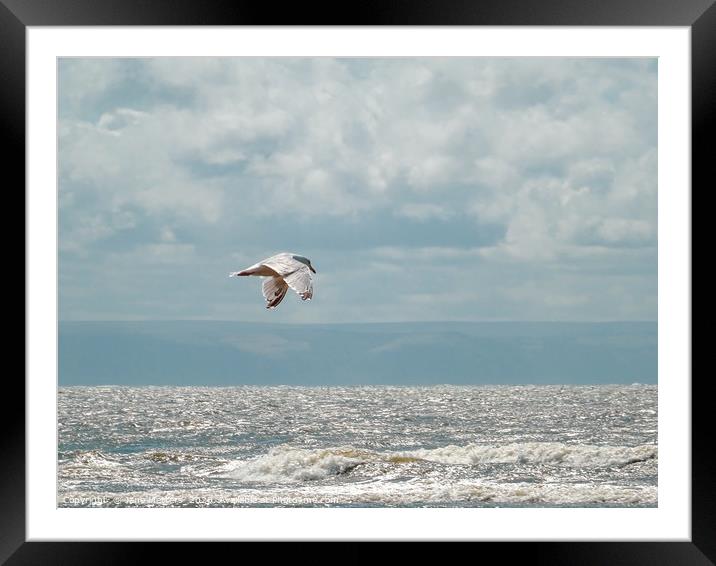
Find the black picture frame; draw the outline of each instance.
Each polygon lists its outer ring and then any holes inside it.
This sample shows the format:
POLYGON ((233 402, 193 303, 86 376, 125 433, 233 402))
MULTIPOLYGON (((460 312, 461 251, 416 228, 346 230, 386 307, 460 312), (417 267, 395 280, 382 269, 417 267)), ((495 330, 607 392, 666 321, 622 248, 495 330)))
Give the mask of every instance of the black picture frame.
MULTIPOLYGON (((232 0, 195 1, 181 0, 0 0, 0 130, 5 141, 6 175, 9 171, 16 183, 7 182, 8 190, 25 183, 25 39, 27 26, 182 25, 409 25, 516 26, 682 26, 691 27, 692 129, 692 183, 714 178, 713 151, 705 137, 714 124, 714 102, 716 95, 716 7, 713 0, 541 0, 437 1, 421 0, 361 3, 354 6, 287 3, 278 10, 269 4, 232 0)), ((525 560, 551 564, 716 564, 716 491, 712 482, 716 475, 709 449, 713 422, 706 404, 709 399, 704 377, 692 379, 692 542, 562 542, 489 543, 491 550, 497 550, 501 561, 525 560)), ((25 542, 25 407, 15 402, 16 412, 2 410, 0 442, 3 465, 0 489, 0 564, 38 564, 129 563, 146 556, 147 546, 160 544, 164 562, 195 557, 206 561, 206 546, 170 543, 70 542, 25 542)), ((24 398, 25 390, 15 373, 7 373, 5 400, 24 398)), ((354 550, 355 559, 367 558, 367 549, 354 550)))

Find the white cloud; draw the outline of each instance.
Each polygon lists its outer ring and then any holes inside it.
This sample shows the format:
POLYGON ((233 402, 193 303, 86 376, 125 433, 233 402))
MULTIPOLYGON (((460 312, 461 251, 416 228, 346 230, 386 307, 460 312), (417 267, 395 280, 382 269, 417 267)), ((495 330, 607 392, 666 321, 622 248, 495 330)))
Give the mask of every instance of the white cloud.
MULTIPOLYGON (((534 167, 564 168, 564 174, 583 177, 590 173, 571 164, 582 161, 607 171, 617 169, 621 161, 654 144, 637 128, 630 112, 641 96, 642 103, 653 103, 653 83, 642 84, 619 75, 605 78, 604 63, 580 64, 574 61, 472 60, 429 59, 374 62, 366 75, 353 74, 350 61, 277 59, 160 59, 144 61, 144 75, 156 89, 187 88, 193 103, 179 107, 157 101, 154 107, 143 111, 119 106, 101 114, 97 130, 119 133, 130 139, 124 144, 101 139, 86 127, 73 130, 76 152, 67 151, 73 174, 91 177, 124 173, 123 168, 132 167, 128 178, 143 179, 159 169, 161 179, 184 158, 209 164, 246 163, 245 173, 258 175, 255 191, 265 192, 267 185, 306 192, 283 205, 299 212, 314 213, 316 204, 307 197, 318 191, 337 206, 340 198, 364 197, 365 207, 395 205, 406 188, 429 193, 444 192, 443 185, 486 185, 497 191, 513 191, 533 176, 534 167), (600 96, 611 90, 629 94, 629 104, 613 102, 600 96), (522 86, 524 100, 504 104, 522 86), (387 201, 375 198, 375 191, 394 195, 387 201), (349 177, 355 184, 340 181, 349 177)), ((444 193, 459 206, 467 206, 465 190, 444 193)), ((337 210, 326 206, 333 214, 353 214, 354 205, 337 210)), ((156 199, 143 199, 156 209, 156 199)))
POLYGON ((607 242, 633 242, 638 243, 651 241, 654 235, 655 235, 651 224, 643 220, 636 220, 620 218, 607 218, 599 223, 597 230, 600 237, 607 242))
POLYGON ((140 123, 147 114, 143 112, 138 111, 128 108, 117 108, 115 111, 101 114, 97 124, 97 129, 101 131, 111 133, 117 135, 121 135, 121 130, 140 123))

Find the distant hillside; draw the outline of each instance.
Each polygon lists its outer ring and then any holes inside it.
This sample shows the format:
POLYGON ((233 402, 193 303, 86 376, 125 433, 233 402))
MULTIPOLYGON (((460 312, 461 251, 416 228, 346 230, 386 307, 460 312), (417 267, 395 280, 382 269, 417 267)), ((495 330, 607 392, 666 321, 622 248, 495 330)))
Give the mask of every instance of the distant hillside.
POLYGON ((294 325, 191 321, 160 321, 152 322, 61 322, 59 328, 59 385, 86 384, 145 384, 204 385, 261 384, 426 384, 655 383, 657 379, 657 323, 651 322, 590 323, 539 323, 527 322, 294 325))

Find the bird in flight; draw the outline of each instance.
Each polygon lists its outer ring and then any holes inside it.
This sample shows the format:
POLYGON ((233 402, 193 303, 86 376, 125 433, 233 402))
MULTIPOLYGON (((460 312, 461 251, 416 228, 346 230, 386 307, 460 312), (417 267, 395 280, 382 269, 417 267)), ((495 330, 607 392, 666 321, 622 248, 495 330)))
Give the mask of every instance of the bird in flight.
POLYGON ((229 273, 229 277, 248 276, 258 276, 265 277, 262 286, 263 295, 267 303, 265 308, 273 309, 282 301, 289 287, 295 291, 304 301, 313 298, 313 284, 312 273, 316 273, 309 259, 296 254, 283 252, 263 260, 241 271, 229 273))

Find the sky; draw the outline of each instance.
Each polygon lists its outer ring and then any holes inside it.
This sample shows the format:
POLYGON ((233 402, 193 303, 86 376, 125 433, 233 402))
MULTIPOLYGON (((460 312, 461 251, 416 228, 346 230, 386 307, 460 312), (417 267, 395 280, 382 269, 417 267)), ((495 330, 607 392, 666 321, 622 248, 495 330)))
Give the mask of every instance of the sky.
POLYGON ((224 320, 303 323, 434 321, 656 321, 657 315, 657 60, 653 59, 502 58, 250 58, 60 59, 58 112, 59 300, 60 320, 224 320), (276 310, 266 311, 258 279, 230 279, 227 275, 283 250, 309 257, 317 271, 314 300, 307 304, 291 293, 276 310))

